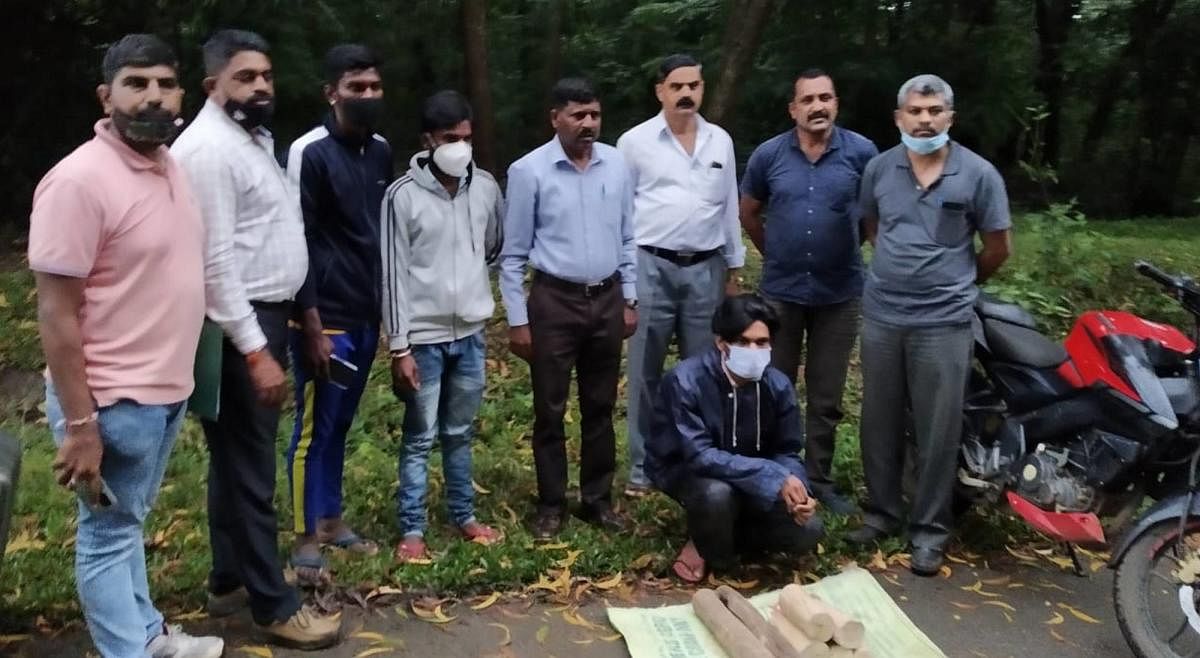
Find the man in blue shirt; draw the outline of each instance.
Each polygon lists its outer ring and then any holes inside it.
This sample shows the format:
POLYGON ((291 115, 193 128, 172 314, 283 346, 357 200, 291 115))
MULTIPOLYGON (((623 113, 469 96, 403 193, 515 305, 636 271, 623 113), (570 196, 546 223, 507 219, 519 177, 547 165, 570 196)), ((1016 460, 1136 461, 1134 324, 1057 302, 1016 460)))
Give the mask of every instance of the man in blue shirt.
POLYGON ((839 106, 832 78, 820 69, 810 69, 797 76, 789 112, 797 126, 763 143, 752 153, 742 181, 741 222, 764 258, 760 291, 777 308, 781 323, 771 363, 794 383, 804 353, 807 437, 805 456, 814 495, 836 514, 852 514, 855 505, 836 490, 831 475, 837 425, 843 416, 842 401, 849 358, 859 326, 863 282, 857 197, 860 177, 868 161, 878 152, 867 138, 835 125, 839 106))
POLYGON ((300 581, 318 584, 329 578, 319 546, 324 542, 360 554, 375 554, 378 545, 359 536, 342 520, 342 480, 346 438, 362 396, 377 347, 380 317, 379 221, 381 200, 392 175, 392 154, 388 143, 374 131, 383 115, 383 93, 379 59, 361 44, 345 44, 333 47, 326 55, 324 95, 332 106, 323 123, 296 140, 290 147, 287 172, 299 196, 309 254, 308 275, 296 295, 295 318, 290 334, 296 380, 296 415, 291 443, 286 453, 297 542, 290 559, 300 581), (350 362, 355 370, 347 377, 331 369, 350 362))
POLYGON ((533 446, 539 493, 538 510, 532 529, 535 540, 548 541, 561 530, 567 507, 567 459, 563 421, 572 367, 577 371, 581 417, 580 518, 613 531, 623 529, 624 521, 612 508, 611 491, 616 462, 612 414, 616 400, 622 341, 634 333, 637 323, 636 277, 632 182, 624 158, 615 148, 597 142, 601 123, 601 104, 589 82, 578 78, 561 79, 552 90, 553 107, 550 114, 556 137, 509 166, 500 285, 510 327, 510 350, 531 365, 535 416, 533 446), (523 285, 527 264, 534 270, 527 301, 523 285))
POLYGON ((682 504, 686 513, 689 539, 672 568, 686 582, 700 582, 709 567, 718 570, 732 566, 738 554, 753 551, 811 551, 823 533, 822 522, 813 516, 818 504, 808 495, 806 469, 797 455, 803 444, 803 431, 793 383, 771 365, 772 339, 781 325, 773 308, 758 295, 744 294, 724 299, 711 320, 716 347, 683 361, 663 379, 659 392, 644 466, 654 485, 682 504))

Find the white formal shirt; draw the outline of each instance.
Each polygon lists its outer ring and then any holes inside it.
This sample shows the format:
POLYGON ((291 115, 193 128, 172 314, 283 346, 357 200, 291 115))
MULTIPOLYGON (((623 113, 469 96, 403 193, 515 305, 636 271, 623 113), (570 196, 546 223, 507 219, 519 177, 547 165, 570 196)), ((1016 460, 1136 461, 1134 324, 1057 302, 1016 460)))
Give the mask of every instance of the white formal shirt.
POLYGON ((272 136, 262 127, 249 133, 210 99, 170 149, 187 173, 206 226, 206 277, 207 317, 219 324, 242 354, 252 352, 267 345, 266 338, 257 321, 251 302, 278 302, 292 300, 306 278, 308 255, 298 198, 275 159, 272 136))
POLYGON ((721 248, 729 268, 744 265, 745 249, 740 232, 736 164, 732 139, 726 131, 697 115, 697 136, 692 154, 688 154, 668 127, 662 112, 629 130, 618 139, 617 147, 625 156, 634 180, 634 226, 637 244, 676 251, 697 252, 721 248))

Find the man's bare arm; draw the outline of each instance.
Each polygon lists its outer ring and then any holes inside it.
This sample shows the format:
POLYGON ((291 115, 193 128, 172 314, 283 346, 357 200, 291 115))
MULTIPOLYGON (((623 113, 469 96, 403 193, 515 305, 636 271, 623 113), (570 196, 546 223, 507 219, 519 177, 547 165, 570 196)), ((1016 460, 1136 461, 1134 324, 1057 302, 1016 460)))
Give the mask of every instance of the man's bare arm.
POLYGON ((763 202, 746 195, 742 195, 739 204, 739 216, 741 224, 760 254, 764 254, 765 232, 762 216, 763 202))
POLYGON ((977 255, 977 274, 976 283, 983 283, 994 274, 1011 255, 1011 230, 1006 230, 981 233, 982 249, 977 255))
POLYGON ((879 223, 878 218, 874 217, 863 216, 860 225, 862 240, 870 243, 873 247, 875 246, 879 223))

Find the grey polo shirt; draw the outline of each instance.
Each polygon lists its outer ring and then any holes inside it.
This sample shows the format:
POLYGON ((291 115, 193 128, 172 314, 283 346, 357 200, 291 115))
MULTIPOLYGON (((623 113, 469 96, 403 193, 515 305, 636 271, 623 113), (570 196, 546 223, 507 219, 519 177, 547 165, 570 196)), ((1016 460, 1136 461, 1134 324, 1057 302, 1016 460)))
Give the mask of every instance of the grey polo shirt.
POLYGON ((975 233, 1009 230, 1011 221, 1004 182, 996 168, 980 156, 952 140, 943 173, 928 189, 922 189, 916 180, 905 147, 899 144, 869 161, 861 182, 860 203, 864 217, 879 219, 874 255, 867 273, 863 299, 864 318, 900 326, 936 326, 969 322, 978 291, 975 285, 976 271, 975 233))

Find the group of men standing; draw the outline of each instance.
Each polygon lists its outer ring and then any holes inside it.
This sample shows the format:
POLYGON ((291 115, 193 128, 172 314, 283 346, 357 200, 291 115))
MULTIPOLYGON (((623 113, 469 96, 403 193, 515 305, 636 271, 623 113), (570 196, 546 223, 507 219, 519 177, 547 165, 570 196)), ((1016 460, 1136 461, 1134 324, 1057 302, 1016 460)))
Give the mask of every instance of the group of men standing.
POLYGON ((533 447, 539 500, 530 529, 536 541, 551 540, 568 520, 568 464, 563 416, 574 369, 581 413, 580 519, 617 532, 627 524, 611 500, 617 456, 613 422, 624 339, 629 339, 629 497, 660 489, 685 506, 689 540, 672 569, 689 582, 753 549, 807 550, 821 534, 816 501, 843 515, 857 508, 832 482, 832 461, 849 358, 861 324, 864 389, 862 449, 868 488, 865 525, 851 538, 867 543, 901 530, 899 476, 906 405, 911 404, 921 464, 910 522, 914 572, 936 572, 949 528, 949 499, 970 344, 969 315, 976 285, 1007 257, 1009 221, 1003 183, 991 165, 948 138, 954 93, 939 77, 918 75, 901 88, 895 115, 903 143, 880 155, 868 139, 836 125, 838 100, 831 76, 813 69, 797 77, 789 110, 796 126, 756 148, 738 188, 733 140, 700 115, 704 85, 700 63, 686 54, 664 59, 654 88, 663 111, 621 136, 615 148, 599 142, 602 104, 588 80, 567 77, 551 89, 554 138, 510 165, 506 191, 471 160, 472 109, 461 93, 442 90, 421 106, 421 148, 396 180, 390 144, 375 132, 384 112, 380 59, 361 45, 338 45, 326 55, 323 94, 331 109, 323 123, 293 143, 281 169, 268 128, 275 104, 268 43, 252 32, 225 29, 204 44, 205 106, 173 144, 183 103, 173 51, 152 35, 128 35, 106 52, 98 95, 108 117, 95 124, 96 136, 49 171, 35 194, 29 246, 48 370, 48 415, 60 450, 54 465, 59 481, 80 491, 76 576, 87 623, 102 656, 219 657, 224 643, 165 625, 149 598, 141 534, 193 387, 191 366, 205 317, 223 333, 219 412, 202 422, 209 450, 210 615, 231 614, 245 606, 271 641, 313 650, 338 640, 340 619, 303 606, 280 565, 274 504, 276 438, 289 363, 294 366, 296 417, 287 457, 296 539, 289 561, 303 583, 328 582, 323 546, 372 555, 380 549, 343 520, 342 475, 346 441, 383 329, 395 391, 405 405, 399 472, 397 561, 427 561, 427 469, 434 442, 440 443, 450 518, 465 541, 492 545, 504 536, 475 516, 471 471, 472 428, 484 393, 484 324, 495 312, 488 270, 497 265, 513 353, 530 363, 534 405, 533 447), (744 228, 765 259, 760 294, 740 294, 744 228), (859 248, 868 239, 876 255, 865 275, 859 248), (804 363, 804 419, 794 389, 804 363), (682 363, 663 375, 672 341, 682 363))

